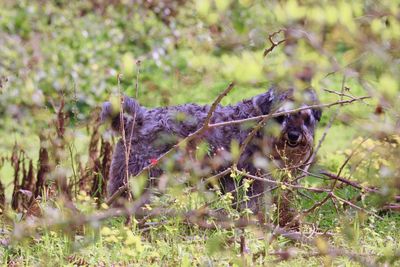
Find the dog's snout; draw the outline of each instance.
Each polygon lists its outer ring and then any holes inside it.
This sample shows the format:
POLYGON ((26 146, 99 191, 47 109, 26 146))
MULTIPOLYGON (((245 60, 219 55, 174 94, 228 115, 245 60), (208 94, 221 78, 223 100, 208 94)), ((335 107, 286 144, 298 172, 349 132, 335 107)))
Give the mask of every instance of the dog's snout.
POLYGON ((289 131, 288 134, 288 139, 292 142, 297 142, 300 137, 300 133, 297 131, 289 131))

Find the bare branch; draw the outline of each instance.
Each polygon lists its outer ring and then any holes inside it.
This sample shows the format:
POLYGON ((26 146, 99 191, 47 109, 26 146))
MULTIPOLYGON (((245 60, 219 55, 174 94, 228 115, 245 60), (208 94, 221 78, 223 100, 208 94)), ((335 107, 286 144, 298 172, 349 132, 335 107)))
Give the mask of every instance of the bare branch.
MULTIPOLYGON (((348 104, 365 99, 371 98, 369 96, 365 96, 352 99, 348 100, 344 100, 338 101, 332 103, 315 105, 308 106, 286 111, 270 114, 258 116, 246 119, 210 124, 213 113, 224 96, 225 96, 233 89, 234 85, 232 82, 216 99, 211 106, 208 113, 204 123, 202 127, 179 142, 166 152, 157 159, 155 163, 150 164, 141 170, 135 177, 139 176, 148 171, 154 167, 158 164, 165 158, 177 149, 183 145, 197 138, 206 131, 211 128, 244 123, 249 121, 260 120, 260 119, 264 122, 271 118, 277 117, 283 115, 295 113, 308 109, 329 107, 337 105, 341 105, 348 104)), ((127 189, 127 184, 122 186, 108 199, 107 204, 110 205, 127 189)), ((252 137, 250 135, 249 139, 252 137)))
POLYGON ((337 95, 341 97, 347 97, 351 99, 354 99, 355 97, 349 94, 348 94, 341 92, 336 91, 328 89, 322 89, 325 91, 329 93, 331 93, 337 95))
POLYGON ((252 175, 242 171, 235 169, 235 172, 246 177, 256 180, 271 184, 274 184, 280 186, 285 186, 289 188, 299 189, 303 189, 306 190, 320 193, 324 192, 328 192, 331 190, 322 188, 307 187, 299 185, 296 185, 288 183, 278 181, 260 177, 252 175))
POLYGON ((269 35, 268 39, 271 44, 272 45, 268 48, 264 50, 263 57, 265 57, 271 52, 272 52, 275 47, 286 41, 286 39, 281 40, 277 42, 276 43, 273 39, 275 36, 285 30, 281 29, 269 35))
POLYGON ((271 118, 279 117, 279 116, 297 113, 304 110, 319 108, 327 108, 338 105, 343 105, 348 104, 366 99, 370 99, 372 97, 368 96, 364 96, 353 99, 337 101, 335 102, 324 104, 317 104, 299 108, 286 111, 279 112, 272 114, 262 115, 244 119, 225 122, 223 122, 212 124, 209 125, 209 128, 212 128, 224 126, 237 124, 241 124, 247 122, 258 120, 262 119, 266 117, 271 118))
POLYGON ((320 173, 332 179, 335 179, 340 181, 341 182, 356 188, 362 190, 364 190, 368 192, 377 192, 378 190, 366 187, 363 187, 357 183, 344 178, 332 173, 322 170, 324 171, 320 171, 320 173))
POLYGON ((353 203, 338 196, 333 193, 332 192, 332 197, 337 199, 337 200, 346 204, 350 206, 351 207, 364 212, 368 214, 372 215, 380 219, 384 219, 382 217, 372 212, 365 209, 354 204, 353 203))
MULTIPOLYGON (((169 155, 177 149, 198 137, 202 134, 207 130, 208 130, 210 126, 210 122, 213 114, 221 100, 233 89, 235 83, 230 83, 226 89, 218 96, 211 106, 209 110, 203 125, 200 129, 189 135, 176 144, 169 150, 156 159, 155 163, 150 164, 141 170, 138 174, 133 177, 139 176, 153 168, 169 155)), ((107 204, 110 205, 128 188, 128 182, 122 186, 107 200, 107 204)))
MULTIPOLYGON (((371 187, 363 186, 362 186, 358 183, 354 181, 350 181, 350 180, 327 171, 323 170, 324 171, 320 171, 320 173, 332 179, 336 179, 341 182, 345 184, 353 187, 360 190, 370 193, 379 193, 379 189, 371 187)), ((400 196, 394 196, 394 200, 396 201, 400 201, 400 196)))
MULTIPOLYGON (((329 192, 325 198, 320 201, 316 203, 310 208, 302 212, 304 213, 308 213, 312 212, 319 207, 320 207, 325 203, 332 197, 335 197, 334 192, 335 189, 337 184, 338 179, 335 179, 331 186, 330 192, 329 192)), ((365 138, 364 140, 357 145, 357 146, 346 159, 339 169, 337 176, 340 176, 344 168, 350 160, 357 150, 366 140, 365 138)))

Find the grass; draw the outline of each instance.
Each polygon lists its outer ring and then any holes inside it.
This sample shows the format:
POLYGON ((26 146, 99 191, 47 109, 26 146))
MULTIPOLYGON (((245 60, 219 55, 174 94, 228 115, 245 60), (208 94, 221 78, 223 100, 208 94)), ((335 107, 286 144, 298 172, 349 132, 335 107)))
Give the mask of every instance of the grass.
MULTIPOLYGON (((334 259, 318 258, 310 258, 306 256, 314 250, 305 245, 293 244, 288 239, 278 238, 269 242, 268 234, 257 231, 246 230, 244 234, 250 254, 244 258, 240 256, 239 244, 232 240, 238 240, 242 234, 242 230, 205 230, 199 229, 195 226, 189 226, 179 219, 166 219, 158 218, 148 223, 154 225, 139 231, 136 227, 128 228, 124 226, 124 221, 120 219, 112 219, 100 226, 86 226, 78 230, 78 233, 67 233, 58 230, 44 231, 21 242, 0 249, 4 262, 18 262, 28 266, 35 265, 43 265, 62 266, 83 263, 90 265, 107 265, 117 264, 150 265, 157 266, 165 264, 169 266, 205 265, 211 264, 216 265, 236 264, 240 266, 244 264, 267 265, 274 263, 275 258, 267 253, 284 250, 289 246, 300 255, 289 261, 280 263, 279 266, 299 266, 303 264, 310 266, 318 266, 331 259, 334 265, 358 266, 342 256, 334 259), (164 222, 157 226, 156 222, 164 222)), ((364 218, 356 213, 336 216, 330 225, 318 225, 334 233, 330 243, 343 247, 349 251, 360 254, 390 256, 397 250, 399 234, 397 230, 400 225, 400 216, 396 215, 386 216, 381 220, 375 220, 371 218, 364 218)), ((326 214, 321 213, 314 221, 324 223, 326 214)), ((90 200, 82 196, 81 205, 90 205, 90 200)))
MULTIPOLYGON (((134 95, 137 67, 135 61, 141 59, 138 101, 144 106, 151 107, 189 103, 210 104, 231 81, 236 81, 236 86, 221 103, 227 105, 263 92, 272 84, 305 86, 294 78, 301 67, 316 66, 314 86, 322 103, 334 102, 339 98, 322 90, 326 88, 341 91, 343 78, 341 70, 328 76, 327 59, 307 46, 303 41, 298 43, 299 51, 290 58, 287 47, 279 46, 264 60, 261 55, 267 44, 265 40, 269 33, 282 28, 282 18, 276 18, 276 5, 265 5, 264 1, 229 1, 230 5, 226 11, 218 11, 219 22, 215 24, 208 22, 214 19, 217 8, 212 5, 210 12, 196 13, 193 2, 182 5, 171 26, 160 19, 154 10, 137 5, 134 13, 127 1, 109 5, 95 1, 4 1, 5 8, 0 9, 0 157, 9 158, 15 144, 25 152, 27 158, 37 161, 41 135, 54 138, 55 109, 64 98, 70 120, 67 124, 66 143, 72 148, 73 156, 63 155, 59 166, 70 179, 74 168, 87 166, 91 122, 90 117, 98 112, 101 103, 117 93, 117 74, 123 73, 121 87, 125 94, 134 95), (254 2, 252 8, 247 8, 247 2, 254 2)), ((128 229, 121 217, 79 227, 41 228, 22 240, 17 238, 19 232, 15 227, 21 220, 23 213, 5 209, 0 220, 0 264, 12 266, 72 266, 80 265, 103 266, 127 265, 138 266, 322 266, 363 266, 344 256, 333 257, 314 255, 325 250, 327 245, 358 254, 365 259, 371 256, 378 259, 378 263, 399 266, 400 214, 392 212, 379 212, 378 217, 330 201, 304 218, 300 230, 304 232, 327 231, 330 238, 317 240, 315 245, 296 242, 281 236, 272 239, 269 231, 257 228, 205 230, 180 218, 162 215, 148 220, 144 227, 138 227, 136 221, 128 229), (248 252, 241 256, 240 241, 243 235, 248 252)), ((387 149, 366 127, 379 127, 375 108, 382 99, 374 99, 340 108, 340 113, 330 128, 318 154, 318 160, 312 170, 316 174, 321 168, 336 173, 360 137, 370 137, 373 145, 387 149)), ((394 157, 363 146, 360 152, 343 172, 365 185, 389 185, 388 191, 396 189, 380 175, 380 169, 371 166, 394 157)), ((155 202, 184 212, 200 207, 208 196, 201 196, 177 185, 155 202)), ((324 48, 333 50, 342 68, 354 64, 362 64, 361 60, 355 62, 347 52, 357 49, 348 32, 339 27, 325 37, 332 41, 324 48)), ((69 217, 62 204, 54 199, 41 199, 39 208, 54 221, 69 217)), ((9 161, 0 161, 0 176, 9 204, 13 189, 13 169, 9 161)), ((303 195, 296 195, 292 205, 298 210, 307 209, 326 195, 303 191, 303 195)), ((74 199, 74 203, 83 214, 90 214, 98 210, 96 200, 81 191, 74 199)), ((367 93, 361 85, 357 75, 349 75, 345 84, 353 95, 360 96, 367 93)), ((315 140, 320 139, 336 108, 325 110, 315 140)), ((362 195, 362 200, 356 203, 374 212, 379 206, 373 198, 362 195)), ((337 190, 337 194, 346 199, 353 199, 359 191, 345 187, 337 190)), ((308 176, 303 185, 326 186, 331 184, 308 176)), ((386 62, 375 69, 373 76, 376 81, 386 62)), ((216 206, 228 206, 226 196, 217 201, 216 206)), ((277 220, 276 206, 271 205, 271 220, 277 220)), ((99 130, 106 139, 108 134, 104 126, 99 130)), ((236 210, 230 210, 230 216, 242 216, 236 210)), ((292 13, 289 4, 285 14, 292 13)), ((103 205, 99 208, 102 212, 108 208, 103 205)), ((311 28, 319 35, 321 29, 311 28)), ((319 23, 309 23, 318 27, 319 23)))

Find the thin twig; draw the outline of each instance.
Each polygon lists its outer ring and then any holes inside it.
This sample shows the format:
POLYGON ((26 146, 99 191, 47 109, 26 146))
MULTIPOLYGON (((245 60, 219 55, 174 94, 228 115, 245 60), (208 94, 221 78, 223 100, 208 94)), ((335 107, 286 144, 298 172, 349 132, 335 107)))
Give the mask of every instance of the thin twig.
MULTIPOLYGON (((329 192, 324 199, 316 203, 310 208, 302 212, 306 214, 312 212, 319 207, 320 207, 327 201, 332 197, 334 196, 334 191, 336 187, 338 181, 339 180, 335 179, 331 186, 331 188, 329 192)), ((340 176, 344 168, 350 160, 357 150, 366 140, 365 138, 363 141, 358 144, 358 145, 346 159, 339 169, 337 176, 340 176)))
MULTIPOLYGON (((230 83, 226 89, 218 96, 211 106, 209 110, 205 120, 203 126, 183 139, 166 152, 160 156, 156 159, 155 163, 150 164, 144 168, 137 174, 133 177, 139 176, 153 168, 169 155, 177 149, 198 137, 204 133, 205 131, 209 129, 212 116, 218 105, 224 96, 225 97, 233 88, 235 83, 230 83)), ((107 205, 112 204, 127 188, 127 184, 125 184, 119 188, 107 201, 107 205)))
MULTIPOLYGON (((337 107, 336 111, 333 113, 326 127, 325 128, 322 136, 318 142, 318 144, 313 154, 313 158, 315 158, 318 152, 322 145, 322 144, 326 137, 330 128, 332 127, 334 121, 338 115, 340 110, 340 107, 337 107)), ((340 100, 342 101, 343 100, 343 96, 347 96, 347 95, 344 94, 345 85, 346 77, 344 74, 342 81, 341 92, 337 92, 332 90, 327 89, 323 89, 326 91, 332 93, 334 93, 340 96, 340 100)), ((352 96, 348 96, 351 99, 356 99, 352 96)))
MULTIPOLYGON (((272 118, 288 114, 296 113, 308 109, 329 107, 337 105, 341 105, 348 104, 365 99, 371 98, 368 96, 359 97, 354 99, 338 101, 332 103, 324 104, 313 105, 299 108, 287 111, 280 112, 272 114, 263 115, 250 118, 225 122, 210 124, 211 118, 213 113, 224 96, 226 96, 233 88, 234 84, 232 82, 217 98, 214 102, 210 108, 205 121, 202 127, 196 131, 185 138, 175 145, 169 150, 160 156, 154 163, 150 164, 141 170, 135 177, 139 176, 154 167, 158 164, 165 158, 178 148, 192 140, 198 137, 202 134, 207 130, 212 128, 236 124, 240 124, 245 122, 257 120, 265 118, 272 118)), ((107 204, 109 205, 113 203, 127 188, 127 186, 123 185, 108 199, 107 204)))
MULTIPOLYGON (((129 189, 128 179, 129 169, 128 171, 129 161, 129 154, 127 144, 125 128, 124 113, 124 104, 125 100, 123 96, 122 97, 121 82, 121 74, 117 74, 118 88, 118 92, 120 100, 121 107, 120 112, 120 120, 121 128, 120 126, 121 132, 122 140, 124 148, 125 172, 124 184, 126 184, 128 189, 129 189)), ((128 197, 130 201, 131 199, 130 193, 128 197)))
MULTIPOLYGON (((315 237, 321 237, 321 234, 317 235, 305 236, 304 233, 289 230, 270 224, 261 224, 256 220, 247 218, 241 218, 237 220, 231 220, 226 218, 223 214, 213 213, 205 209, 194 210, 184 213, 180 213, 170 209, 159 209, 147 210, 141 209, 142 205, 148 200, 151 195, 148 191, 128 208, 113 208, 90 215, 75 216, 67 219, 62 219, 57 221, 41 219, 33 223, 28 222, 17 224, 14 229, 14 237, 18 239, 30 235, 32 230, 43 227, 49 229, 66 226, 79 226, 92 223, 98 223, 113 217, 120 216, 143 215, 151 217, 161 215, 174 218, 179 217, 184 218, 186 223, 192 224, 204 229, 242 229, 248 226, 260 227, 264 231, 272 232, 272 236, 281 236, 290 240, 315 247, 315 237), (207 220, 205 216, 211 216, 212 220, 207 220)), ((331 255, 335 257, 340 256, 344 256, 361 263, 366 266, 375 266, 360 254, 352 253, 345 249, 334 247, 328 247, 326 251, 320 251, 315 256, 331 255)), ((325 235, 323 232, 322 237, 325 235)))
MULTIPOLYGON (((370 193, 380 193, 379 189, 371 187, 363 186, 362 186, 358 183, 354 181, 350 181, 350 180, 327 171, 323 170, 319 172, 320 173, 332 179, 336 179, 345 184, 353 187, 360 190, 370 193)), ((396 201, 400 201, 400 196, 394 196, 394 200, 396 201)))
POLYGON ((342 97, 347 97, 351 99, 354 99, 355 97, 349 94, 348 94, 341 92, 336 91, 328 89, 322 89, 325 91, 329 93, 335 94, 342 97))
POLYGON ((340 197, 333 193, 332 192, 332 197, 338 200, 339 201, 344 203, 350 206, 351 207, 364 212, 368 214, 372 215, 380 219, 384 219, 382 217, 378 215, 373 212, 367 210, 354 204, 351 202, 340 197))
MULTIPOLYGON (((126 172, 127 178, 126 177, 127 181, 129 177, 129 157, 131 153, 132 142, 131 141, 133 137, 134 128, 136 123, 137 112, 135 110, 134 114, 133 119, 131 126, 129 139, 129 143, 126 154, 127 155, 126 158, 126 172)), ((137 71, 135 87, 135 91, 136 99, 138 99, 139 91, 139 81, 140 65, 140 61, 139 59, 136 63, 137 67, 137 71)), ((130 199, 131 198, 131 194, 129 194, 130 199)))
POLYGON ((270 33, 268 39, 271 44, 272 45, 268 48, 264 50, 263 57, 266 57, 269 53, 273 51, 273 49, 282 43, 286 41, 286 39, 283 39, 277 42, 276 43, 273 39, 274 36, 285 30, 281 29, 271 34, 270 33))
POLYGON ((377 192, 378 190, 366 187, 363 187, 357 183, 353 181, 351 181, 335 174, 322 170, 324 171, 320 171, 320 173, 332 179, 335 179, 340 181, 341 182, 356 188, 362 190, 364 190, 368 192, 377 192))
POLYGON ((302 189, 314 192, 322 193, 323 192, 329 192, 330 190, 328 189, 311 187, 307 187, 299 185, 295 185, 288 183, 278 181, 260 177, 252 175, 242 171, 235 169, 235 173, 236 172, 241 175, 245 176, 249 178, 263 182, 280 186, 286 186, 287 188, 302 189))
POLYGON ((272 114, 262 115, 249 118, 231 121, 212 124, 209 125, 209 128, 213 128, 218 127, 244 123, 248 122, 262 119, 265 117, 272 118, 279 117, 279 116, 292 114, 300 112, 304 110, 320 108, 328 108, 333 106, 340 105, 348 104, 366 99, 370 99, 372 97, 368 96, 363 96, 354 99, 338 101, 330 103, 324 104, 318 104, 302 107, 299 108, 286 111, 279 112, 272 114))

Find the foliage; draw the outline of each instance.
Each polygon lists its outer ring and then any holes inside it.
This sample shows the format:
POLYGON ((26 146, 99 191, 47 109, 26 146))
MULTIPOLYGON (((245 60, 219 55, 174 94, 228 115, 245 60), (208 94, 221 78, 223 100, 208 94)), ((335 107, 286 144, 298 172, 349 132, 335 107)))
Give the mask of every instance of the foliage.
MULTIPOLYGON (((55 1, 1 0, 0 16, 0 166, 0 199, 4 198, 2 209, 0 254, 4 264, 15 265, 66 265, 214 265, 362 265, 374 258, 373 264, 398 264, 400 219, 398 202, 400 179, 399 99, 400 7, 398 1, 302 1, 220 0, 136 1, 114 0, 55 1), (226 229, 209 219, 216 229, 204 229, 198 225, 189 223, 183 214, 211 202, 213 208, 225 208, 227 218, 234 220, 252 216, 248 210, 239 212, 231 207, 233 195, 191 191, 184 173, 170 173, 182 179, 169 185, 164 195, 155 197, 151 205, 146 206, 147 213, 162 208, 176 210, 180 215, 159 214, 144 221, 139 219, 127 227, 121 217, 79 225, 63 225, 53 228, 39 227, 25 236, 19 225, 33 223, 35 217, 48 218, 48 223, 77 218, 76 214, 88 215, 111 210, 104 202, 104 185, 79 181, 104 181, 107 167, 104 150, 113 143, 113 138, 95 119, 100 103, 118 95, 119 90, 134 97, 137 77, 139 86, 138 101, 148 107, 180 104, 190 102, 210 104, 230 81, 236 81, 235 89, 221 101, 229 104, 265 91, 268 86, 294 87, 300 91, 311 86, 316 90, 323 104, 368 94, 372 98, 352 105, 333 107, 325 110, 316 139, 323 141, 311 172, 321 177, 320 171, 328 171, 358 183, 362 189, 340 183, 335 184, 335 197, 300 218, 299 232, 310 236, 315 244, 296 242, 284 235, 271 236, 272 231, 253 227, 226 229), (51 168, 45 184, 46 192, 29 207, 21 207, 21 203, 35 193, 33 189, 27 190, 21 182, 22 191, 15 190, 14 178, 39 176, 41 165, 51 168), (20 201, 13 210, 7 206, 17 194, 20 201), (336 255, 325 253, 329 247, 340 248, 336 255), (39 148, 48 151, 48 158, 39 153, 39 148), (263 58, 263 52, 271 47, 271 51, 263 58), (354 252, 353 257, 338 252, 354 252), (74 186, 63 187, 63 180, 74 186), (72 203, 76 210, 72 209, 64 203, 72 203), (325 237, 316 236, 325 231, 325 237)), ((323 201, 327 194, 300 190, 293 200, 293 208, 300 213, 323 201)), ((300 186, 330 188, 333 181, 310 176, 301 179, 300 186)), ((281 206, 272 203, 267 219, 275 225, 279 222, 281 206)), ((272 198, 293 190, 282 183, 272 198)), ((244 198, 247 180, 237 194, 244 198)), ((244 177, 233 172, 239 184, 244 177)))

